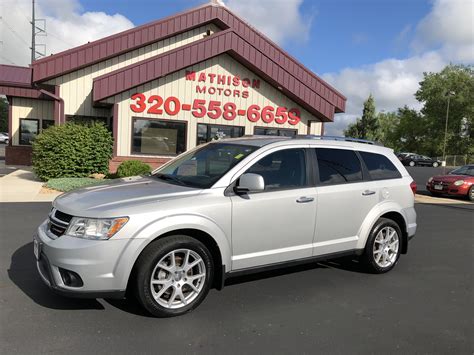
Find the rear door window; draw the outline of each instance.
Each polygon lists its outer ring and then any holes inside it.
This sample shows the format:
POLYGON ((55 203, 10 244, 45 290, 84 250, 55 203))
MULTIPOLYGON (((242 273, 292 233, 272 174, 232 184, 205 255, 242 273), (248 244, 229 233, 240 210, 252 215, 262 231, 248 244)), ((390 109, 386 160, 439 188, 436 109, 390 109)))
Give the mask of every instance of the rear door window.
POLYGON ((359 152, 366 166, 371 179, 374 180, 380 180, 400 178, 401 174, 391 161, 385 156, 380 154, 365 152, 359 152))
POLYGON ((270 191, 307 187, 307 175, 304 149, 285 149, 270 154, 261 159, 249 169, 245 173, 253 173, 261 175, 264 179, 265 185, 265 191, 270 191))
POLYGON ((361 181, 363 180, 361 165, 359 159, 354 151, 342 149, 320 148, 315 148, 316 152, 319 172, 319 180, 322 185, 327 185, 349 183, 361 181))

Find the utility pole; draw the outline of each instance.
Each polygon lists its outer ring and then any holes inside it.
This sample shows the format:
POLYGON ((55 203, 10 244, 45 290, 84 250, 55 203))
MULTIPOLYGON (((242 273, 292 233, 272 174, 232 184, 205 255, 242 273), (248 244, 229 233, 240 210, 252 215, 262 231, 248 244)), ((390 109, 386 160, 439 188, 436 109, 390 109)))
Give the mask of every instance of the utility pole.
POLYGON ((32 27, 32 35, 31 54, 31 64, 34 62, 36 55, 35 56, 36 46, 35 39, 36 35, 35 22, 35 0, 32 0, 32 19, 31 23, 32 27))
POLYGON ((32 28, 31 51, 31 63, 40 57, 45 56, 46 50, 46 44, 36 44, 36 36, 46 36, 46 19, 37 19, 35 16, 35 0, 32 0, 32 18, 31 22, 32 28), (41 52, 36 49, 40 46, 43 48, 43 51, 41 52), (42 23, 42 26, 38 25, 42 23))
POLYGON ((450 98, 455 95, 455 92, 453 91, 449 91, 447 94, 447 107, 445 125, 444 141, 443 150, 443 159, 445 163, 445 167, 446 165, 446 152, 447 134, 448 126, 449 112, 450 98))

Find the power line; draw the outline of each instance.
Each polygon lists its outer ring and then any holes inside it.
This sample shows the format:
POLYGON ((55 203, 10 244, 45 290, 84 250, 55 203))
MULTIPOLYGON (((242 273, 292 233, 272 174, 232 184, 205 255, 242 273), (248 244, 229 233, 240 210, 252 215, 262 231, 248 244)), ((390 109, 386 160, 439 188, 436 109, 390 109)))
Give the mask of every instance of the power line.
POLYGON ((29 46, 28 42, 21 37, 22 36, 18 34, 6 21, 6 20, 2 18, 4 17, 0 17, 0 19, 9 30, 20 40, 25 44, 28 46, 29 46))
POLYGON ((10 64, 15 65, 15 63, 2 55, 0 55, 0 58, 4 60, 10 64))

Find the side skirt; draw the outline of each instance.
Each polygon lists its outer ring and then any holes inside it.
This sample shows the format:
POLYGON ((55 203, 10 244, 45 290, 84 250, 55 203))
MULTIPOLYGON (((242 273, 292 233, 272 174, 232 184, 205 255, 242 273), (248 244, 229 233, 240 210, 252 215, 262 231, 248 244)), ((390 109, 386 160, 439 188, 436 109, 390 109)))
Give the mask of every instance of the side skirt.
MULTIPOLYGON (((282 262, 260 266, 242 269, 237 270, 228 272, 222 275, 222 282, 220 285, 219 289, 222 289, 224 286, 225 280, 230 278, 235 277, 259 273, 268 271, 290 267, 333 259, 352 255, 359 256, 363 253, 364 249, 353 249, 347 251, 332 253, 321 255, 300 259, 282 262)), ((224 265, 222 270, 225 270, 224 265)))

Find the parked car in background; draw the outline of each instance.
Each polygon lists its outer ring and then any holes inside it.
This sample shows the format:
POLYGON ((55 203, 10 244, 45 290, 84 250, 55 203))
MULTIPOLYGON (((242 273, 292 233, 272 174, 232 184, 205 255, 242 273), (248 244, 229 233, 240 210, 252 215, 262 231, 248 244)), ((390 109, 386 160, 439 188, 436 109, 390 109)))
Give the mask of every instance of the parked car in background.
POLYGON ((401 159, 399 158, 404 165, 413 167, 414 166, 428 166, 437 167, 441 165, 441 161, 429 157, 416 154, 413 154, 409 153, 402 157, 401 159))
POLYGON ((280 137, 243 137, 203 144, 165 164, 151 175, 120 180, 103 185, 76 190, 56 198, 49 216, 39 227, 33 243, 39 273, 46 284, 60 294, 82 297, 123 297, 128 290, 134 293, 142 306, 155 316, 166 317, 180 315, 197 307, 211 287, 222 288, 226 278, 302 262, 315 261, 346 255, 358 256, 369 272, 381 274, 392 270, 401 255, 407 252, 409 239, 415 235, 417 225, 414 204, 415 182, 390 149, 372 144, 321 139, 280 137))
POLYGON ((9 143, 9 137, 8 133, 2 132, 0 132, 0 143, 7 144, 9 143))
POLYGON ((474 201, 474 165, 465 165, 448 173, 447 175, 440 175, 432 177, 429 179, 426 185, 427 190, 434 196, 440 196, 444 194, 449 195, 466 196, 469 200, 474 201))

